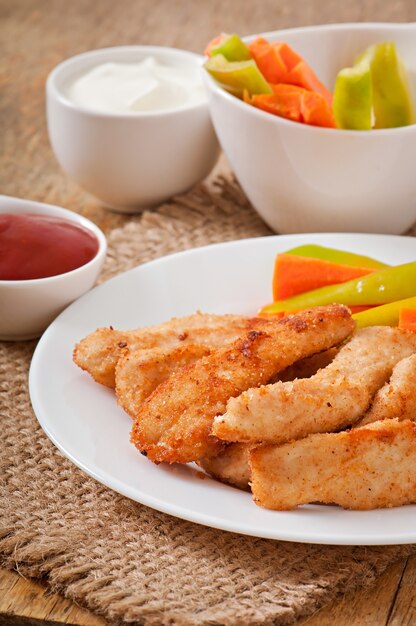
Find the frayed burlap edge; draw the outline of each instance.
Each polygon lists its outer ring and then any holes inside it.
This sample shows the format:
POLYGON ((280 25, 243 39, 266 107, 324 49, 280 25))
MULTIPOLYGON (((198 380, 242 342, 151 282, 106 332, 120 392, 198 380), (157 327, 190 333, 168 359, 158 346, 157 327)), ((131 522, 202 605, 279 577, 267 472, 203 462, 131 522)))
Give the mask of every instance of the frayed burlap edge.
MULTIPOLYGON (((331 602, 336 596, 373 583, 390 563, 415 552, 415 546, 365 547, 319 546, 278 542, 241 536, 200 526, 162 514, 122 497, 84 475, 57 451, 41 430, 32 412, 27 387, 27 373, 35 342, 0 344, 0 406, 3 431, 0 446, 0 559, 3 564, 25 575, 43 579, 49 587, 117 624, 134 624, 146 626, 265 626, 289 624, 331 602)), ((157 210, 132 219, 127 225, 112 232, 109 237, 109 252, 102 280, 145 261, 180 250, 215 242, 270 234, 269 230, 253 211, 235 182, 220 178, 215 192, 201 186, 157 210)))

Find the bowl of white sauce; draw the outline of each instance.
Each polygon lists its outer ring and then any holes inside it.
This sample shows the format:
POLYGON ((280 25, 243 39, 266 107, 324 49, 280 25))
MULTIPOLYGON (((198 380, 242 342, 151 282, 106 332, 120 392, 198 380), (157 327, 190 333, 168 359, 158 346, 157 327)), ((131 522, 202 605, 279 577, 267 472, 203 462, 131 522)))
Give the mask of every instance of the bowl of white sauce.
POLYGON ((147 46, 127 46, 89 51, 62 62, 49 74, 46 85, 47 120, 50 143, 60 165, 69 176, 108 207, 122 212, 133 213, 155 205, 186 191, 209 174, 218 158, 220 148, 210 118, 207 96, 202 78, 203 57, 187 51, 171 48, 147 46))

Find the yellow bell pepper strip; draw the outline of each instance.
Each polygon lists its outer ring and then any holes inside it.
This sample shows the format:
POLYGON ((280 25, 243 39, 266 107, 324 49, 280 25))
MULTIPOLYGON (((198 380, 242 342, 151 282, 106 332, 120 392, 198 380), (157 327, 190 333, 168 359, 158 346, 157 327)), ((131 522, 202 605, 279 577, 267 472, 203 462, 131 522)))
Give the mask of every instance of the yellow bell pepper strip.
POLYGON ((374 307, 363 312, 357 313, 352 316, 355 320, 358 328, 377 325, 396 326, 399 324, 400 313, 404 309, 416 308, 416 296, 389 303, 382 306, 374 307))
POLYGON ((405 126, 411 124, 414 118, 412 101, 409 88, 406 70, 396 50, 394 42, 385 42, 371 47, 368 54, 371 58, 371 69, 373 96, 373 103, 375 122, 375 128, 389 128, 405 126))
POLYGON ((314 244, 305 244, 285 251, 286 254, 318 259, 331 262, 338 264, 356 267, 363 267, 371 269, 380 269, 388 266, 388 265, 370 257, 364 255, 360 255, 346 251, 331 248, 314 244))
POLYGON ((236 96, 242 98, 244 92, 251 94, 265 94, 272 93, 272 89, 263 76, 257 66, 254 60, 250 60, 238 62, 230 62, 221 54, 216 54, 207 61, 203 66, 224 89, 236 96))
POLYGON ((407 264, 385 268, 347 282, 320 288, 265 306, 262 310, 266 313, 300 310, 317 306, 335 303, 350 305, 384 304, 411 297, 416 295, 416 261, 407 264))
POLYGON ((237 34, 228 34, 224 33, 211 41, 207 46, 204 52, 207 56, 211 57, 217 54, 222 54, 227 61, 244 61, 252 58, 249 48, 246 45, 237 34))
POLYGON ((336 79, 333 95, 333 109, 336 125, 339 129, 360 130, 370 130, 372 126, 373 91, 370 62, 368 58, 364 57, 358 64, 353 67, 344 69, 339 72, 336 79))

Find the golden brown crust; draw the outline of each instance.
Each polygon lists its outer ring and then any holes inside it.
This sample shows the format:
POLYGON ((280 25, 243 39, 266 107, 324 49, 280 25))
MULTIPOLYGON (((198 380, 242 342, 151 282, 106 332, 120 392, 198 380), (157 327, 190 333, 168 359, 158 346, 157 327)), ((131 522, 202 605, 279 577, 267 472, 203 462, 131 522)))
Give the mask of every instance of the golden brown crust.
POLYGON ((416 351, 416 334, 385 326, 359 329, 348 343, 342 347, 331 363, 311 377, 290 382, 278 382, 247 391, 228 401, 226 413, 215 418, 212 431, 217 437, 226 441, 280 443, 304 437, 311 433, 336 431, 351 425, 367 410, 374 395, 390 376, 393 368, 400 360, 416 351))
POLYGON ((73 360, 82 369, 86 371, 93 377, 95 381, 111 388, 115 387, 115 368, 119 358, 125 354, 127 348, 131 350, 168 349, 190 343, 197 343, 213 347, 217 347, 228 341, 232 341, 242 333, 260 324, 264 326, 264 320, 235 315, 221 315, 197 313, 181 318, 174 318, 160 325, 123 331, 115 330, 111 327, 100 328, 90 334, 76 345, 73 352, 73 360))
POLYGON ((158 387, 142 406, 133 427, 131 439, 138 449, 145 452, 150 459, 156 462, 187 462, 215 456, 224 445, 210 433, 214 417, 223 413, 229 398, 237 396, 246 389, 267 383, 273 375, 298 359, 330 347, 344 340, 353 330, 354 324, 348 309, 340 304, 326 307, 319 307, 290 316, 280 321, 268 320, 232 343, 216 350, 208 356, 178 371, 158 387))
POLYGON ((201 459, 198 463, 209 475, 218 480, 244 490, 250 490, 249 482, 250 480, 249 454, 251 446, 247 444, 234 443, 229 445, 216 456, 208 459, 201 459))
POLYGON ((416 455, 416 424, 410 420, 400 421, 393 419, 374 423, 368 426, 337 433, 311 435, 301 440, 277 446, 269 445, 260 446, 250 452, 251 482, 254 501, 261 506, 276 510, 289 510, 299 505, 316 502, 339 505, 345 508, 363 510, 398 506, 416 502, 416 473, 413 468, 416 455))
POLYGON ((390 380, 378 391, 373 400, 370 408, 364 416, 355 426, 363 426, 371 423, 375 421, 396 417, 400 419, 407 419, 416 420, 416 354, 403 359, 397 364, 393 370, 390 380))
POLYGON ((93 377, 95 381, 108 387, 114 388, 114 371, 116 362, 124 352, 129 343, 126 340, 126 332, 114 330, 111 326, 107 328, 99 328, 75 345, 73 352, 73 360, 78 367, 87 372, 93 377))
POLYGON ((194 362, 210 353, 213 349, 203 345, 186 343, 188 344, 173 347, 169 349, 155 348, 148 350, 137 350, 129 351, 120 358, 116 366, 115 381, 115 388, 117 400, 121 407, 134 419, 144 401, 156 388, 160 384, 166 380, 175 372, 182 367, 194 362))

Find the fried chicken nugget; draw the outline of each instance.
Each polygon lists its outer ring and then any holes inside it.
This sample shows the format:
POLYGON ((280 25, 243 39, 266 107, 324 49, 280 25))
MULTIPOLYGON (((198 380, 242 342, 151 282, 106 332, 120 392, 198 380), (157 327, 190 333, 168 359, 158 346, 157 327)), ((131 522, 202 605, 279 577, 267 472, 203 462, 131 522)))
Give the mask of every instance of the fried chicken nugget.
POLYGON ((281 320, 264 320, 257 330, 251 331, 232 343, 216 350, 209 355, 181 369, 158 387, 142 406, 136 418, 130 439, 138 449, 146 454, 150 460, 157 462, 167 461, 184 463, 214 456, 222 449, 223 443, 210 433, 214 417, 223 413, 230 397, 238 396, 242 391, 265 383, 278 372, 299 359, 328 348, 343 341, 354 330, 354 322, 347 307, 339 305, 316 308, 285 317, 281 320))
POLYGON ((202 459, 196 463, 205 471, 214 478, 223 482, 244 490, 249 490, 250 473, 249 460, 249 455, 250 451, 253 446, 249 444, 235 443, 226 446, 217 456, 207 459, 202 459))
POLYGON ((401 360, 394 368, 390 379, 376 394, 370 408, 364 416, 355 426, 358 427, 366 425, 376 421, 395 417, 401 420, 407 419, 416 420, 416 354, 401 360))
POLYGON ((121 356, 116 365, 115 378, 115 388, 117 400, 121 407, 133 418, 137 414, 146 398, 155 390, 157 386, 166 380, 176 371, 182 367, 210 354, 212 348, 202 344, 188 344, 173 347, 169 349, 163 348, 155 348, 148 350, 132 350, 121 356))
POLYGON ((115 369, 118 359, 125 353, 126 349, 135 350, 141 349, 145 350, 154 348, 167 349, 188 343, 196 343, 214 347, 220 346, 227 341, 232 341, 242 333, 256 327, 258 318, 252 318, 236 315, 225 315, 205 314, 198 312, 190 316, 179 318, 173 318, 167 322, 156 326, 139 328, 135 330, 120 331, 109 327, 98 329, 79 342, 74 348, 73 357, 74 362, 82 369, 91 374, 95 381, 111 388, 115 387, 115 369))
POLYGON ((367 410, 374 395, 390 376, 394 366, 402 359, 416 352, 416 334, 396 328, 384 326, 359 329, 348 343, 342 347, 331 363, 312 377, 291 382, 279 382, 243 392, 239 397, 229 399, 225 413, 215 418, 212 431, 218 438, 228 441, 280 443, 304 437, 312 433, 336 431, 346 427, 357 421, 367 410))
POLYGON ((259 505, 273 510, 290 510, 299 505, 316 502, 339 505, 347 509, 365 510, 377 508, 393 507, 416 502, 416 474, 415 469, 416 447, 416 422, 389 419, 376 422, 367 426, 338 433, 314 434, 300 440, 280 445, 264 445, 250 451, 251 484, 254 501, 259 505))

